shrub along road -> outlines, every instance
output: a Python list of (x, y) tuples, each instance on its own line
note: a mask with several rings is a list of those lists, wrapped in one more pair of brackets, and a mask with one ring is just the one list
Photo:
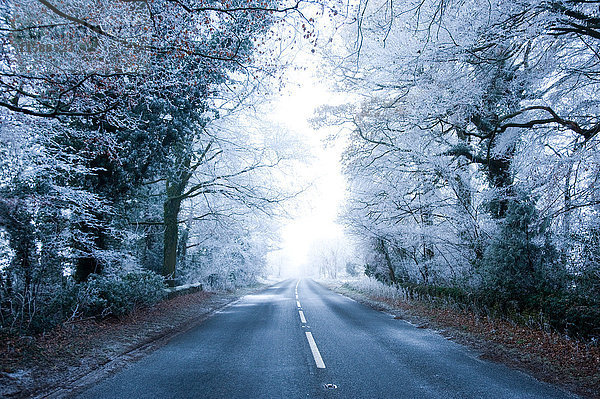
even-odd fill
[(200, 325), (176, 337), (166, 345), (81, 394), (79, 398), (304, 398), (308, 397), (377, 398), (569, 398), (574, 396), (507, 367), (479, 359), (477, 354), (429, 330), (419, 329), (406, 322), (369, 308), (329, 290), (311, 280), (286, 280), (260, 292), (246, 296), (220, 311)]

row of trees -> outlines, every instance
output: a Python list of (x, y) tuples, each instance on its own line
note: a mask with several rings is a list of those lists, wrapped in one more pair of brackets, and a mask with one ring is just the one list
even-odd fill
[(265, 216), (275, 214), (280, 203), (294, 194), (279, 187), (281, 172), (292, 155), (277, 132), (264, 131), (236, 119), (265, 78), (278, 68), (268, 47), (260, 45), (274, 36), (280, 24), (302, 18), (297, 1), (235, 0), (69, 1), (25, 0), (0, 2), (0, 130), (0, 329), (43, 329), (65, 319), (86, 314), (116, 314), (158, 298), (165, 278), (168, 283), (196, 281), (223, 286), (250, 282), (260, 273), (273, 227)]
[(361, 1), (357, 21), (346, 33), (349, 52), (338, 64), (342, 83), (365, 98), (357, 105), (323, 109), (328, 118), (352, 127), (343, 161), (350, 186), (350, 202), (345, 218), (370, 249), (367, 273), (387, 282), (435, 293), (443, 292), (505, 314), (515, 312), (540, 314), (554, 327), (593, 338), (600, 335), (600, 253), (599, 120), (600, 26), (599, 2), (571, 0), (539, 1), (422, 0), (405, 2)]

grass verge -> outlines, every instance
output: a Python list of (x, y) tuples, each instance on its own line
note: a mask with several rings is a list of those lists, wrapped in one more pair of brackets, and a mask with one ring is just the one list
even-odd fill
[(0, 336), (0, 397), (9, 399), (71, 397), (91, 385), (167, 343), (171, 338), (198, 325), (216, 311), (245, 295), (262, 289), (267, 285), (262, 284), (234, 291), (217, 293), (202, 291), (165, 300), (150, 308), (140, 309), (121, 318), (109, 318), (102, 320), (91, 318), (63, 324), (47, 333), (29, 337)]
[(509, 321), (483, 316), (473, 311), (465, 310), (446, 302), (408, 300), (396, 289), (371, 279), (359, 279), (342, 282), (326, 282), (330, 288), (378, 310), (384, 310), (421, 328), (430, 328), (438, 331), (441, 335), (477, 350), (483, 358), (502, 363), (529, 373), (540, 380), (560, 386), (568, 390), (588, 398), (600, 399), (600, 347), (596, 344), (578, 341), (553, 332), (547, 332), (531, 327), (519, 325)]

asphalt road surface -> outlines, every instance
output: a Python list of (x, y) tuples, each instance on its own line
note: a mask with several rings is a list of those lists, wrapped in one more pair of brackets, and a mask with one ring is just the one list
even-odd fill
[(406, 322), (373, 310), (327, 289), (310, 279), (283, 281), (263, 291), (243, 298), (222, 310), (196, 328), (173, 339), (165, 346), (83, 393), (79, 398), (253, 398), (530, 398), (571, 398), (575, 397), (507, 367), (478, 359), (477, 354), (428, 330), (418, 329)]

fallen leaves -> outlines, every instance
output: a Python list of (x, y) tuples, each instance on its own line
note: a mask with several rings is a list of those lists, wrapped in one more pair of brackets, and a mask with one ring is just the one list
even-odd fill
[(376, 309), (385, 309), (389, 312), (391, 307), (401, 314), (393, 318), (409, 320), (419, 328), (432, 328), (449, 339), (474, 347), (482, 352), (482, 358), (504, 363), (510, 366), (525, 370), (541, 380), (563, 386), (570, 390), (590, 398), (600, 398), (600, 346), (589, 343), (575, 340), (554, 332), (549, 332), (529, 326), (523, 326), (509, 321), (483, 316), (470, 311), (456, 309), (448, 305), (413, 300), (409, 302), (392, 299), (381, 296), (368, 296), (346, 287), (342, 292), (364, 302)]
[(24, 337), (0, 335), (0, 397), (25, 398), (55, 386), (64, 384), (94, 370), (118, 356), (168, 333), (176, 331), (191, 323), (232, 300), (233, 294), (214, 294), (203, 291), (177, 297), (160, 303), (151, 308), (141, 309), (121, 318), (110, 318), (102, 320), (88, 319), (73, 321), (62, 325), (46, 333), (33, 337)]

